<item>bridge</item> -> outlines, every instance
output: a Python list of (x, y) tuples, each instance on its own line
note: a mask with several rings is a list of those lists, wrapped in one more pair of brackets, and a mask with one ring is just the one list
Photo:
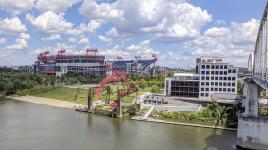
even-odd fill
[(264, 97), (268, 97), (268, 54), (267, 50), (268, 38), (268, 24), (267, 20), (268, 20), (267, 16), (268, 2), (267, 2), (260, 24), (257, 36), (254, 53), (250, 55), (248, 63), (248, 68), (250, 71), (250, 76), (245, 77), (244, 81), (243, 96), (243, 106), (245, 107), (245, 111), (238, 116), (237, 144), (238, 147), (249, 149), (268, 149), (268, 116), (261, 116), (259, 112), (260, 110), (260, 105), (259, 101)]

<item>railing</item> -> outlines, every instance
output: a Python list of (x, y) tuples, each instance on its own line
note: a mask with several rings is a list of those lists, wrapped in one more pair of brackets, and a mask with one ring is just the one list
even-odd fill
[[(267, 44), (268, 36), (267, 38), (268, 30), (268, 26), (267, 19), (268, 21), (267, 15), (267, 11), (268, 5), (266, 5), (261, 21), (259, 28), (256, 42), (255, 47), (254, 54), (254, 58), (253, 60), (251, 59), (249, 60), (253, 61), (253, 72), (252, 74), (254, 77), (256, 79), (262, 82), (260, 82), (260, 84), (264, 83), (268, 81), (268, 65), (267, 60), (268, 62)], [(249, 64), (251, 64), (250, 61)], [(248, 67), (251, 68), (251, 66)]]

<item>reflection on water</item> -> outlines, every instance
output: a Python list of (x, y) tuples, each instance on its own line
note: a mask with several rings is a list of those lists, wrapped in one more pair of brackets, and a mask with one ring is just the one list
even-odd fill
[(19, 150), (23, 149), (28, 150), (86, 150), (167, 150), (204, 150), (213, 149), (224, 150), (235, 149), (236, 132), (230, 131), (217, 130), (202, 128), (191, 127), (153, 123), (135, 121), (124, 119), (116, 119), (100, 116), (93, 116), (89, 114), (78, 112), (71, 110), (33, 104), (15, 101), (5, 100), (0, 101), (0, 150)]

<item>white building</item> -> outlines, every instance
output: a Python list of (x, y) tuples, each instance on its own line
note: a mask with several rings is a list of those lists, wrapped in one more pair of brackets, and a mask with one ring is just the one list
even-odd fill
[[(237, 80), (238, 70), (234, 67), (228, 63), (223, 61), (222, 58), (208, 57), (196, 58), (196, 70), (195, 74), (175, 74), (173, 78), (165, 78), (165, 95), (170, 96), (184, 97), (188, 97), (197, 98), (201, 100), (210, 100), (215, 97), (222, 96), (226, 97), (235, 96), (237, 93)], [(198, 91), (195, 90), (198, 89)]]
[(222, 58), (214, 58), (216, 57), (207, 58), (201, 57), (203, 58), (197, 58), (196, 61), (196, 73), (199, 74), (200, 78), (200, 90), (199, 95), (200, 99), (210, 99), (214, 93), (215, 94), (223, 93), (230, 94), (237, 94), (237, 76), (238, 72), (237, 68), (234, 67), (228, 63), (223, 61)]

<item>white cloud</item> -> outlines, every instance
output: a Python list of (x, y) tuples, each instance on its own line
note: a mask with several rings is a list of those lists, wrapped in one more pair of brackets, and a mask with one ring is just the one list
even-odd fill
[[(106, 19), (104, 20), (116, 19), (120, 18), (122, 15), (122, 11), (119, 10), (115, 8), (114, 3), (112, 4), (105, 3), (97, 4), (97, 2), (93, 0), (84, 0), (83, 3), (80, 8), (80, 13), (85, 16), (91, 19)], [(114, 2), (117, 3), (119, 2)]]
[(118, 30), (114, 27), (113, 26), (110, 30), (105, 33), (107, 37), (114, 39), (129, 39), (129, 38), (134, 36), (128, 33), (118, 33)]
[(185, 48), (188, 49), (191, 54), (195, 56), (219, 56), (224, 57), (231, 62), (236, 65), (246, 64), (249, 55), (254, 49), (259, 23), (260, 22), (254, 19), (251, 19), (246, 22), (242, 23), (232, 22), (229, 26), (219, 27), (213, 27), (206, 30), (203, 35), (196, 39), (185, 44)]
[(190, 63), (193, 64), (194, 64), (194, 61), (188, 61), (191, 60), (191, 56), (189, 55), (184, 54), (180, 52), (177, 52), (169, 51), (164, 53), (160, 55), (159, 54), (158, 64), (166, 65), (168, 66), (172, 66), (176, 65), (178, 67), (186, 66), (187, 65), (191, 65), (186, 63), (192, 62)]
[(157, 38), (163, 40), (174, 40), (187, 39), (191, 38), (198, 37), (201, 29), (204, 25), (212, 20), (212, 16), (208, 14), (207, 10), (203, 10), (199, 7), (196, 7), (186, 2), (173, 0), (172, 1), (160, 0), (121, 0), (110, 4), (106, 3), (97, 4), (95, 1), (84, 1), (80, 9), (80, 13), (90, 19), (100, 19), (104, 21), (112, 22), (116, 26), (113, 28), (106, 34), (114, 35), (118, 35), (124, 33), (137, 35), (137, 33), (147, 33), (148, 36)]
[(81, 35), (78, 40), (77, 40), (79, 44), (86, 44), (84, 45), (89, 46), (89, 39), (83, 35)]
[(49, 33), (53, 33), (66, 32), (73, 29), (73, 24), (69, 22), (66, 21), (63, 15), (64, 14), (59, 14), (59, 15), (51, 11), (48, 11), (35, 18), (29, 14), (27, 14), (27, 20), (29, 20), (33, 26), (35, 26), (39, 31)]
[(61, 35), (59, 34), (52, 34), (48, 37), (44, 38), (41, 39), (45, 41), (53, 40), (57, 40), (61, 39)]
[(101, 25), (101, 21), (97, 20), (90, 20), (90, 21), (87, 26), (86, 29), (86, 31), (88, 31), (92, 33), (96, 31)]
[(8, 39), (0, 37), (0, 44), (5, 44), (7, 40)]
[(27, 29), (23, 23), (22, 25), (22, 23), (18, 17), (16, 17), (9, 19), (10, 18), (6, 18), (2, 20), (0, 20), (0, 34), (3, 33), (8, 33), (23, 32), (27, 31)]
[(112, 41), (112, 40), (104, 36), (100, 36), (102, 35), (98, 36), (98, 39), (103, 42), (106, 43), (111, 43)]
[(151, 58), (152, 56), (152, 54), (156, 54), (158, 55), (159, 53), (160, 52), (150, 47), (150, 40), (144, 40), (146, 41), (141, 41), (141, 42), (135, 45), (136, 44), (129, 45), (131, 46), (126, 47), (126, 51), (130, 52), (130, 54), (131, 52), (133, 56), (137, 55), (142, 57), (143, 58)]
[(107, 59), (114, 59), (118, 56), (121, 56), (125, 59), (129, 57), (130, 55), (131, 54), (125, 51), (120, 50), (122, 49), (122, 47), (118, 45), (116, 45), (111, 48), (106, 49), (100, 53), (105, 55)]
[(14, 15), (16, 15), (29, 10), (34, 6), (34, 1), (36, 0), (0, 0), (0, 9), (10, 12)]
[(75, 4), (81, 0), (37, 0), (36, 4), (36, 8), (39, 10), (40, 10), (44, 12), (48, 11), (52, 11), (57, 13), (61, 13), (66, 11), (69, 7), (71, 7)]
[(71, 37), (67, 40), (70, 42), (76, 42), (77, 40), (75, 38)]
[(28, 47), (28, 41), (27, 43), (28, 39), (29, 41), (30, 35), (25, 33), (21, 33), (19, 37), (16, 39), (15, 44), (10, 45), (6, 46), (7, 49), (12, 50), (17, 50), (24, 49)]

